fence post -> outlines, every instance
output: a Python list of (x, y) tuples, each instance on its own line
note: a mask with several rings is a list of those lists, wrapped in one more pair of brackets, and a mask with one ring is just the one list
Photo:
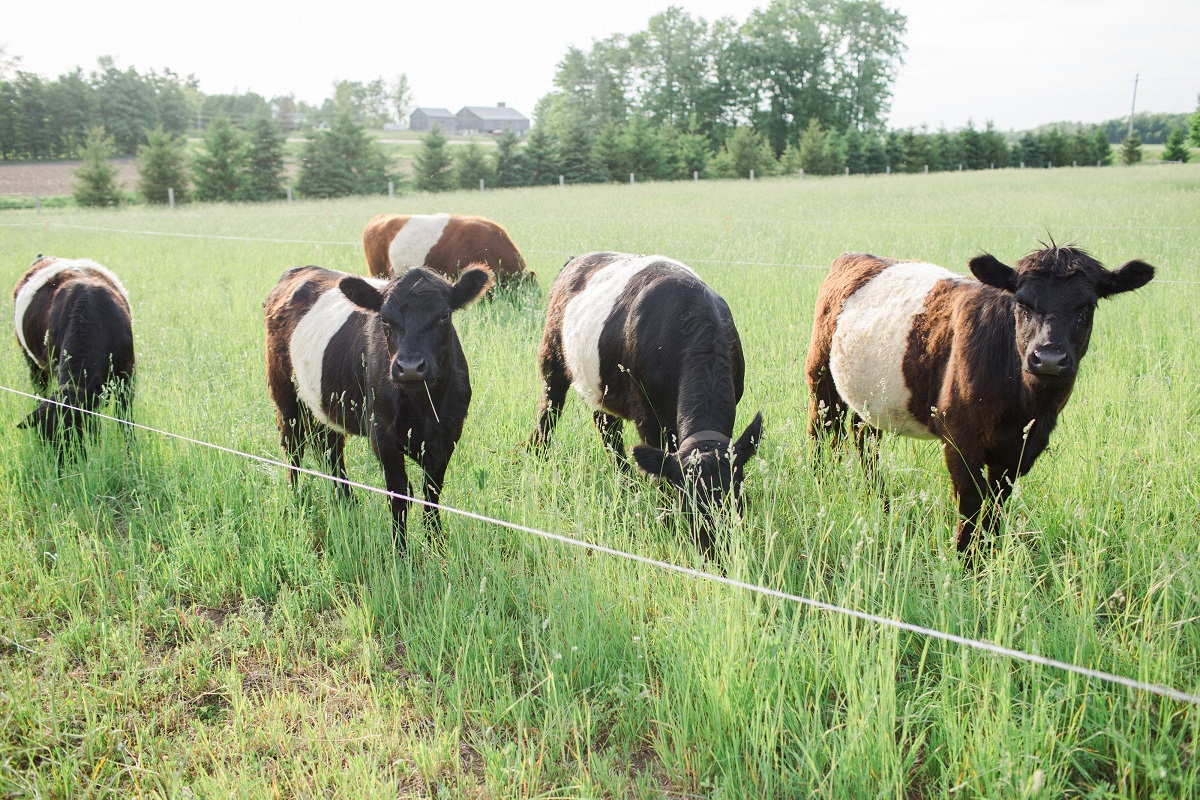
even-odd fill
[(1025, 163), (1026, 162), (1022, 161), (1020, 163), (1020, 169), (1024, 169), (1025, 167)]
[(929, 170), (929, 168), (928, 164), (925, 164), (924, 167), (924, 173), (927, 174), (928, 174)]
[(293, 201), (293, 188), (290, 184), (287, 188), (287, 202), (290, 203)]
[(1078, 166), (1077, 161), (1073, 160), (1072, 165), (1073, 169), (1074, 168)]
[(388, 182), (388, 195), (389, 199), (394, 199), (394, 181), (390, 180)]
[(41, 209), (41, 204), (39, 195), (35, 194), (34, 193), (35, 209), (36, 213), (40, 213)]
[(480, 191), (484, 191), (485, 189), (485, 179), (481, 177), (480, 180)]
[(749, 172), (749, 181), (753, 181), (755, 177), (754, 169), (750, 169)]
[(1096, 166), (1098, 167), (1102, 166), (1102, 161), (1100, 160), (1098, 160)]
[(958, 171), (961, 172), (963, 171), (963, 165), (961, 162), (958, 166)]
[(887, 175), (890, 175), (891, 171), (890, 164), (889, 165), (885, 165), (885, 171)]
[(847, 166), (845, 169), (845, 176), (848, 177), (849, 177), (850, 173), (850, 168)]
[(168, 190), (168, 202), (171, 209), (175, 209), (175, 196), (173, 188), (169, 187)]
[(802, 181), (804, 178), (804, 169), (800, 167), (799, 172), (799, 176)]
[(1051, 168), (1051, 162), (1049, 161), (1047, 161), (1046, 168), (1049, 169)]
[(635, 181), (635, 175), (632, 171), (629, 175), (629, 181), (630, 185), (634, 185)]
[(993, 170), (995, 169), (995, 165), (994, 162), (991, 162), (990, 165), (990, 169)]
[(693, 178), (694, 182), (698, 181), (698, 170), (694, 170), (693, 174)]
[(560, 174), (559, 177), (559, 183), (560, 187), (564, 187), (565, 186), (565, 182), (564, 175)]

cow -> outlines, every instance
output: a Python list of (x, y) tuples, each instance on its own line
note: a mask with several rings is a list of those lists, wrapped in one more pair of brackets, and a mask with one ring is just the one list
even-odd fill
[[(334, 476), (345, 480), (344, 447), (346, 435), (367, 436), (384, 472), (393, 520), (393, 536), (398, 550), (404, 550), (408, 501), (394, 494), (410, 495), (404, 455), (413, 458), (424, 472), (424, 500), (438, 504), (447, 466), (461, 434), (471, 398), (468, 366), (451, 314), (468, 306), (490, 288), (495, 277), (486, 265), (474, 264), (465, 269), (456, 284), (426, 268), (413, 268), (388, 281), (361, 277), (309, 265), (285, 271), (264, 304), (266, 331), (266, 367), (269, 390), (276, 407), (282, 446), (294, 470), (288, 473), (294, 488), (306, 440), (321, 440)], [(425, 521), (432, 531), (440, 530), (441, 522), (436, 508), (425, 506)], [(340, 491), (348, 497), (350, 487), (340, 482)]]
[(622, 420), (633, 421), (642, 443), (632, 448), (633, 459), (643, 472), (681, 491), (693, 537), (706, 557), (712, 555), (714, 515), (730, 498), (739, 514), (742, 509), (743, 466), (756, 452), (763, 422), (759, 413), (736, 441), (732, 439), (737, 405), (744, 389), (744, 360), (738, 333), (726, 302), (683, 263), (663, 257), (597, 251), (568, 260), (552, 287), (538, 359), (543, 384), (536, 429), (528, 443), (535, 452), (546, 452), (569, 387), (573, 387), (594, 413), (594, 422), (604, 442), (622, 469), (630, 470), (624, 452)]
[(837, 440), (850, 411), (860, 450), (873, 474), (880, 431), (941, 441), (958, 508), (957, 549), (974, 562), (976, 533), (991, 534), (997, 516), (1016, 479), (1026, 474), (1045, 447), (1074, 386), (1080, 363), (1088, 348), (1097, 300), (1140, 288), (1154, 277), (1154, 267), (1135, 259), (1110, 272), (1080, 247), (1049, 245), (1019, 259), (1014, 269), (985, 253), (968, 262), (974, 280), (928, 263), (846, 253), (835, 260), (818, 293), (806, 373), (810, 396), (808, 434)]
[(125, 287), (113, 272), (93, 260), (46, 257), (39, 255), (14, 286), (14, 322), (17, 338), (27, 361), (33, 383), (39, 393), (49, 396), (19, 426), (36, 429), (46, 441), (57, 441), (62, 448), (80, 441), (86, 414), (100, 407), (107, 394), (113, 399), (117, 416), (130, 421), (135, 365), (131, 308)]
[(526, 270), (525, 262), (506, 230), (497, 223), (482, 217), (439, 213), (431, 215), (411, 215), (379, 214), (369, 221), (363, 233), (364, 249), (370, 275), (377, 277), (387, 277), (412, 267), (423, 266), (454, 279), (467, 264), (487, 263), (502, 286), (535, 281), (535, 273)]

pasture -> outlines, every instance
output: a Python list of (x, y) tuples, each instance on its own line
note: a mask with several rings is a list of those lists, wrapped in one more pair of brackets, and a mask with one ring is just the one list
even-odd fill
[[(549, 283), (568, 257), (594, 248), (665, 254), (690, 264), (730, 303), (748, 361), (737, 431), (762, 410), (764, 442), (747, 470), (748, 516), (727, 528), (729, 577), (1195, 693), (1200, 683), (1200, 165), (505, 190), (239, 207), (20, 212), (0, 214), (0, 273), (6, 293), (37, 253), (93, 258), (115, 271), (130, 290), (138, 361), (136, 422), (275, 460), (282, 456), (264, 376), (262, 302), (285, 268), (306, 263), (365, 273), (360, 231), (374, 213), (478, 212), (506, 225), (543, 287), (456, 314), (476, 393), (442, 498), (446, 505), (680, 564), (714, 570), (694, 552), (670, 494), (612, 468), (584, 404), (572, 393), (545, 461), (524, 452), (540, 394), (535, 359)], [(34, 401), (0, 390), (0, 795), (20, 797), (918, 797), (1200, 797), (1200, 707), (600, 555), (448, 513), (446, 537), (434, 540), (412, 514), (407, 557), (392, 554), (386, 500), (360, 490), (349, 504), (313, 476), (292, 493), (281, 469), (140, 430), (128, 439), (108, 422), (86, 458), (58, 468), (52, 452), (16, 426)], [(1159, 268), (1145, 289), (1101, 304), (1079, 381), (1045, 453), (1006, 504), (1002, 540), (977, 574), (965, 573), (953, 547), (954, 510), (939, 446), (885, 437), (881, 462), (888, 507), (851, 454), (818, 464), (807, 439), (804, 367), (817, 288), (831, 259), (847, 249), (931, 261), (959, 271), (982, 249), (1011, 264), (1045, 237), (1082, 244), (1109, 268), (1139, 257)], [(31, 391), (27, 370), (12, 333), (0, 353), (0, 386)], [(363, 439), (348, 442), (348, 477), (381, 487), (382, 474)]]

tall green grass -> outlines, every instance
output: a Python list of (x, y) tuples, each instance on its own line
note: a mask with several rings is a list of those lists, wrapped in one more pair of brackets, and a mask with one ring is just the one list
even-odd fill
[[(139, 431), (129, 439), (106, 423), (85, 458), (63, 464), (16, 424), (33, 402), (0, 391), (0, 795), (41, 796), (795, 797), (1197, 797), (1197, 708), (667, 573), (449, 515), (445, 538), (431, 538), (414, 514), (407, 555), (392, 552), (385, 501), (362, 491), (346, 504), (316, 478), (291, 491), (279, 470)], [(361, 226), (377, 211), (482, 213), (506, 224), (545, 289), (568, 256), (595, 248), (664, 253), (691, 263), (731, 304), (747, 354), (747, 387), (738, 422), (764, 412), (765, 440), (748, 471), (749, 515), (724, 531), (731, 552), (719, 569), (743, 580), (1194, 692), (1200, 691), (1199, 347), (1200, 257), (1200, 167), (1179, 166), (516, 190), (288, 204), (0, 214), (0, 265), (12, 284), (37, 252), (94, 258), (118, 272), (132, 294), (138, 355), (138, 422), (269, 457), (281, 455), (263, 374), (261, 302), (284, 269), (303, 263), (361, 272)], [(891, 437), (882, 448), (888, 507), (851, 456), (818, 462), (806, 438), (803, 366), (822, 267), (845, 249), (929, 260), (959, 270), (980, 249), (1011, 262), (1047, 237), (1080, 243), (1111, 267), (1138, 256), (1159, 266), (1159, 279), (1137, 294), (1103, 303), (1078, 386), (1046, 453), (1014, 493), (997, 550), (977, 574), (965, 573), (952, 547), (954, 512), (938, 447)], [(472, 370), (475, 398), (442, 498), (453, 506), (703, 569), (669, 493), (611, 467), (582, 403), (572, 396), (545, 461), (525, 453), (540, 388), (534, 358), (545, 312), (541, 297), (520, 295), (475, 306), (455, 317)], [(31, 388), (16, 343), (0, 352), (0, 386)], [(383, 485), (364, 440), (348, 445), (349, 476)]]

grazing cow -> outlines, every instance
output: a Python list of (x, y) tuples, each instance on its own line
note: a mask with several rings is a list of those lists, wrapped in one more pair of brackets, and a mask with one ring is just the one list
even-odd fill
[[(286, 271), (265, 302), (267, 379), (277, 411), (282, 445), (293, 467), (299, 467), (307, 438), (321, 436), (334, 476), (345, 479), (344, 448), (346, 434), (367, 436), (381, 464), (389, 492), (410, 494), (404, 457), (407, 453), (424, 471), (424, 498), (437, 504), (449, 460), (460, 437), (472, 394), (467, 363), (451, 319), (453, 312), (469, 305), (490, 287), (494, 278), (486, 265), (470, 265), (453, 286), (439, 274), (423, 268), (410, 269), (391, 281), (369, 279), (308, 265)], [(393, 497), (390, 501), (396, 545), (403, 550), (408, 501)], [(426, 506), (425, 519), (432, 528), (441, 528), (437, 510)], [(350, 493), (345, 484), (339, 484), (344, 495)], [(294, 486), (298, 473), (289, 473)]]
[(498, 224), (482, 217), (454, 215), (441, 213), (430, 215), (407, 215), (379, 214), (370, 220), (363, 233), (364, 250), (370, 274), (377, 277), (388, 277), (413, 267), (424, 266), (451, 278), (455, 277), (470, 263), (487, 263), (502, 285), (534, 280), (534, 273), (527, 270), (524, 260), (504, 228)]
[[(871, 438), (868, 466), (874, 471), (877, 431), (888, 430), (907, 436), (941, 440), (958, 505), (958, 551), (968, 551), (978, 527), (988, 534), (995, 527), (995, 517), (1016, 479), (1026, 473), (1044, 449), (1073, 388), (1080, 362), (1087, 350), (1097, 300), (1139, 288), (1152, 279), (1155, 268), (1136, 259), (1111, 272), (1079, 248), (1051, 246), (1028, 254), (1011, 269), (989, 254), (976, 257), (968, 264), (977, 281), (930, 264), (849, 253), (837, 258), (819, 291), (806, 371), (810, 394), (810, 435), (825, 431), (836, 440), (849, 407), (853, 412), (861, 450)], [(985, 496), (993, 498), (987, 514), (982, 513)]]
[(44, 401), (21, 423), (21, 427), (35, 427), (48, 441), (61, 435), (61, 445), (77, 441), (84, 426), (85, 413), (79, 410), (94, 411), (101, 403), (106, 390), (113, 396), (119, 416), (129, 420), (133, 393), (134, 358), (131, 309), (125, 287), (111, 271), (92, 260), (45, 257), (39, 255), (17, 282), (13, 294), (15, 309), (14, 320), (17, 338), (28, 362), (33, 383), (40, 393), (48, 393), (68, 407)]
[(737, 403), (743, 394), (744, 364), (740, 340), (728, 305), (686, 265), (664, 257), (602, 252), (575, 257), (564, 266), (550, 293), (547, 320), (539, 352), (543, 389), (537, 428), (529, 444), (539, 452), (547, 446), (571, 385), (594, 411), (594, 421), (604, 441), (625, 470), (622, 419), (632, 420), (643, 443), (633, 448), (634, 459), (645, 473), (660, 477), (683, 492), (694, 536), (706, 556), (712, 552), (713, 513), (731, 496), (740, 513), (743, 466), (756, 450), (763, 422), (758, 414), (736, 442), (732, 440)]

